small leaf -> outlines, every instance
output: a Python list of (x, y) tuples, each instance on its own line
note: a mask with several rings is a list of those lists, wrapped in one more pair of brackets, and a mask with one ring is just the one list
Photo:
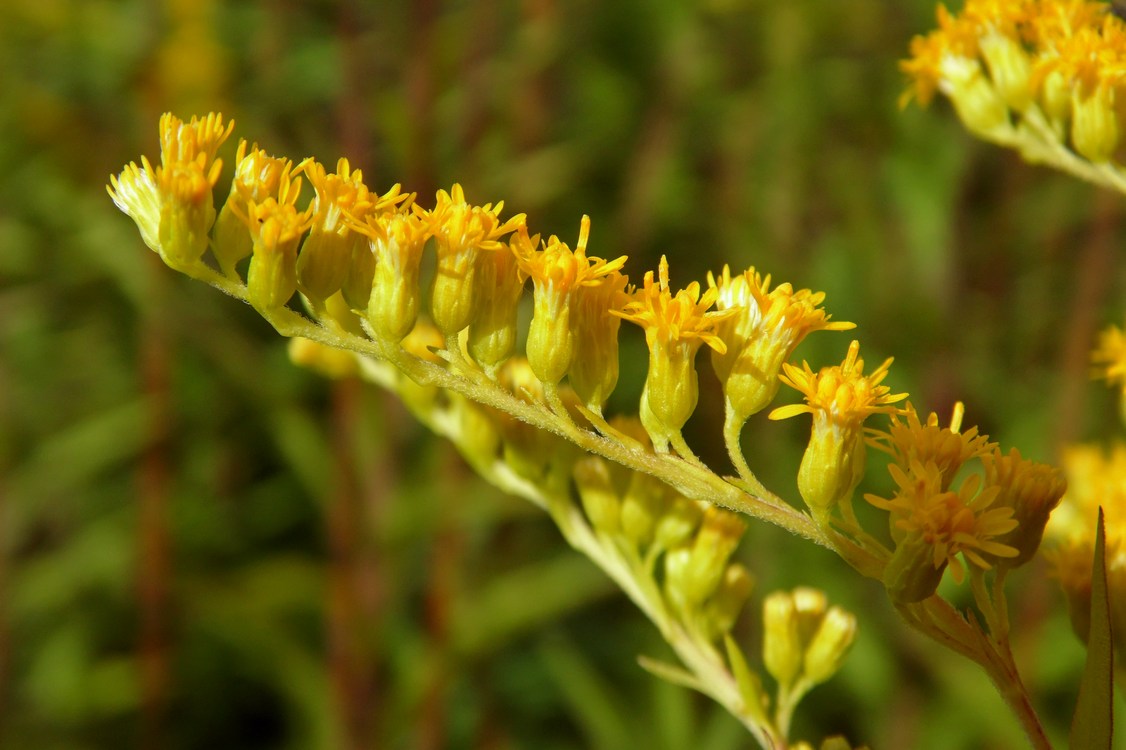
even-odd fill
[(1069, 738), (1070, 747), (1091, 750), (1111, 748), (1113, 732), (1113, 651), (1107, 587), (1105, 556), (1105, 533), (1103, 513), (1100, 507), (1098, 518), (1092, 571), (1090, 625), (1087, 646), (1087, 660)]
[(744, 711), (762, 724), (768, 723), (764, 708), (764, 695), (760, 677), (749, 668), (744, 654), (728, 633), (725, 637), (725, 644), (729, 661), (744, 703)]
[(659, 660), (648, 657), (642, 655), (638, 657), (639, 666), (655, 676), (676, 685), (707, 694), (707, 693), (699, 679), (684, 669)]

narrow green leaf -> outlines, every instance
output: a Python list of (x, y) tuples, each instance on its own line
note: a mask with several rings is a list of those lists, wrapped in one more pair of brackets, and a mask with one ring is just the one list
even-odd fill
[(644, 669), (655, 676), (676, 685), (704, 693), (704, 687), (696, 677), (684, 669), (659, 660), (643, 656), (638, 656), (639, 665)]
[(1107, 588), (1105, 557), (1105, 534), (1103, 513), (1101, 507), (1098, 516), (1092, 574), (1090, 624), (1087, 646), (1087, 659), (1069, 739), (1070, 748), (1087, 750), (1110, 749), (1112, 745), (1113, 727), (1113, 650)]
[(725, 644), (730, 664), (744, 702), (744, 710), (751, 716), (764, 725), (768, 723), (764, 705), (764, 694), (759, 676), (751, 670), (742, 651), (728, 633), (725, 637)]

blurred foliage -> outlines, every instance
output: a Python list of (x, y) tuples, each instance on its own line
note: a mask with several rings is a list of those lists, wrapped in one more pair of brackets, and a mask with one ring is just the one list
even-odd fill
[[(749, 740), (719, 709), (636, 668), (636, 653), (665, 656), (661, 640), (590, 565), (565, 547), (546, 518), (481, 484), (446, 445), (425, 435), (392, 399), (354, 383), (330, 384), (288, 365), (283, 342), (249, 310), (163, 269), (103, 192), (107, 175), (154, 148), (157, 116), (223, 110), (272, 152), (350, 158), (376, 187), (398, 181), (425, 195), (458, 180), (476, 201), (503, 199), (538, 230), (573, 239), (583, 212), (593, 217), (592, 253), (628, 254), (635, 279), (667, 253), (678, 285), (731, 262), (826, 292), (833, 316), (858, 323), (870, 361), (896, 355), (889, 384), (945, 415), (957, 397), (987, 434), (1044, 461), (1062, 445), (1111, 430), (1110, 396), (1087, 384), (1086, 354), (1098, 325), (1120, 319), (1125, 277), (1113, 249), (1121, 215), (1117, 200), (970, 139), (949, 112), (897, 111), (897, 58), (934, 17), (931, 1), (826, 3), (815, 0), (422, 2), (6, 0), (0, 7), (0, 634), (0, 747), (48, 748), (739, 748)], [(812, 739), (837, 731), (878, 748), (1007, 748), (1021, 744), (1019, 730), (982, 674), (905, 631), (881, 595), (832, 557), (769, 528), (753, 527), (742, 552), (764, 590), (813, 583), (862, 617), (859, 641), (842, 674), (807, 701), (795, 734)], [(1020, 575), (1018, 657), (1058, 742), (1065, 736), (1084, 656), (1041, 565)], [(791, 498), (805, 427), (762, 422), (748, 430), (748, 457), (768, 486)], [(720, 466), (721, 399), (707, 386), (688, 440)], [(632, 409), (644, 375), (643, 342), (626, 334), (618, 409)], [(798, 352), (817, 366), (843, 357), (848, 337), (823, 334)]]

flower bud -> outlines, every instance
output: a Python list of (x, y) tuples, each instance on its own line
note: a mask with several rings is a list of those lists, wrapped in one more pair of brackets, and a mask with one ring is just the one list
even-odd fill
[(368, 237), (370, 251), (375, 260), (370, 293), (365, 316), (375, 335), (390, 343), (400, 342), (414, 327), (418, 317), (420, 299), (420, 285), (419, 276), (422, 252), (427, 238), (424, 225), (417, 216), (397, 211), (385, 212), (374, 212), (366, 217), (366, 223), (358, 229)]
[(904, 604), (916, 603), (928, 598), (935, 593), (947, 566), (946, 559), (940, 560), (936, 566), (934, 545), (925, 540), (922, 536), (917, 534), (903, 537), (897, 544), (896, 548), (884, 571), (883, 582), (889, 595), (894, 602)]
[(767, 670), (778, 682), (780, 686), (789, 686), (795, 681), (801, 672), (803, 661), (803, 650), (798, 628), (798, 621), (793, 598), (789, 592), (779, 591), (768, 595), (763, 604), (763, 662)]
[(1031, 65), (1028, 54), (1019, 42), (1011, 37), (997, 32), (991, 32), (980, 38), (981, 53), (985, 59), (993, 85), (1004, 101), (1012, 109), (1019, 112), (1024, 111), (1032, 101), (1032, 91), (1030, 83)]
[(699, 503), (679, 495), (675, 495), (668, 509), (658, 520), (655, 532), (655, 542), (660, 548), (669, 549), (687, 543), (699, 525), (703, 514)]
[(716, 636), (730, 631), (749, 597), (754, 584), (754, 579), (745, 567), (738, 563), (728, 565), (718, 588), (707, 606), (707, 612)]
[(824, 615), (816, 632), (805, 651), (803, 671), (806, 679), (814, 684), (825, 682), (838, 671), (855, 638), (857, 623), (855, 616), (838, 607), (831, 607)]
[(866, 452), (862, 431), (843, 429), (831, 423), (829, 416), (819, 413), (814, 415), (814, 422), (810, 440), (799, 467), (798, 480), (799, 493), (817, 518), (824, 518), (839, 504), (851, 496), (863, 475)]
[(606, 460), (596, 456), (589, 456), (578, 461), (575, 466), (574, 477), (584, 511), (593, 528), (597, 531), (610, 535), (617, 534), (620, 528), (621, 500), (614, 488)]
[(480, 294), (476, 316), (469, 325), (467, 347), (472, 358), (488, 372), (494, 372), (512, 353), (515, 347), (517, 335), (517, 313), (524, 286), (525, 277), (518, 267), (516, 256), (506, 247), (482, 256), (478, 263), (477, 282), (484, 293)]
[(1117, 114), (1115, 108), (1115, 89), (1109, 86), (1102, 86), (1091, 92), (1083, 92), (1079, 86), (1072, 90), (1072, 120), (1071, 137), (1072, 145), (1079, 154), (1096, 164), (1108, 161), (1113, 155), (1117, 147), (1119, 138)]
[(1039, 547), (1051, 512), (1059, 503), (1066, 489), (1066, 484), (1059, 469), (1023, 459), (1015, 448), (1007, 455), (1002, 455), (999, 450), (982, 457), (987, 485), (996, 487), (1000, 490), (993, 507), (1011, 507), (1018, 525), (1006, 534), (997, 537), (995, 541), (1017, 549), (1016, 557), (986, 557), (990, 562), (1001, 567), (1016, 568), (1031, 560)]
[(988, 139), (1010, 130), (1011, 124), (1008, 107), (996, 89), (984, 75), (977, 60), (949, 55), (944, 57), (941, 66), (943, 77), (941, 87), (951, 100), (961, 120), (970, 131)]
[(657, 518), (663, 513), (669, 502), (670, 488), (655, 477), (639, 472), (634, 472), (630, 479), (629, 485), (622, 500), (621, 521), (623, 535), (639, 549), (646, 547), (652, 542)]
[(296, 290), (297, 282), (296, 272), (297, 246), (302, 234), (308, 226), (309, 217), (307, 212), (301, 214), (288, 202), (279, 203), (273, 197), (260, 204), (250, 204), (249, 224), (253, 240), (253, 248), (247, 279), (247, 292), (250, 303), (259, 310), (268, 311), (284, 306)]
[(594, 412), (599, 413), (617, 384), (619, 373), (618, 335), (622, 319), (610, 311), (620, 311), (628, 299), (625, 289), (629, 279), (619, 272), (615, 271), (577, 288), (574, 327), (575, 333), (575, 353), (568, 371), (568, 381), (582, 402)]

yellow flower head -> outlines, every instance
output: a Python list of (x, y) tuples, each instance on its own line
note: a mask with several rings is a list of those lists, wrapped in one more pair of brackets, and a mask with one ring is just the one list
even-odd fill
[(631, 298), (627, 290), (628, 278), (616, 269), (577, 288), (578, 301), (574, 323), (576, 333), (574, 358), (568, 373), (569, 382), (585, 405), (598, 414), (616, 386), (619, 374), (618, 337), (621, 320), (613, 311), (621, 311)]
[(886, 376), (892, 360), (888, 359), (868, 376), (863, 374), (864, 361), (859, 358), (859, 341), (853, 341), (842, 365), (822, 368), (817, 374), (805, 362), (802, 369), (784, 363), (781, 381), (803, 393), (806, 403), (778, 407), (769, 414), (770, 419), (783, 419), (809, 412), (813, 417), (810, 442), (803, 456), (798, 478), (799, 491), (807, 504), (823, 522), (837, 504), (848, 501), (863, 473), (865, 456), (862, 428), (865, 419), (873, 413), (891, 413), (897, 410), (891, 405), (906, 398), (907, 394), (892, 394), (889, 388), (880, 384)]
[(1066, 489), (1066, 483), (1060, 470), (1052, 466), (1023, 459), (1015, 447), (1006, 455), (994, 446), (993, 450), (982, 458), (985, 469), (985, 481), (988, 486), (998, 488), (999, 494), (995, 506), (1012, 508), (1017, 527), (995, 540), (1017, 550), (1019, 554), (1013, 558), (994, 560), (996, 564), (1015, 569), (1032, 559), (1040, 545), (1049, 516), (1059, 503)]
[(146, 245), (155, 252), (160, 253), (159, 227), (160, 223), (162, 197), (157, 187), (156, 172), (146, 157), (142, 157), (142, 166), (138, 167), (134, 161), (128, 164), (119, 175), (111, 175), (107, 191), (115, 204), (120, 210), (134, 220)]
[(1090, 356), (1095, 367), (1094, 372), (1096, 377), (1104, 379), (1113, 387), (1119, 387), (1126, 394), (1126, 334), (1116, 326), (1112, 325), (1100, 332), (1098, 344)]
[(420, 305), (420, 269), (422, 256), (429, 233), (429, 225), (419, 214), (399, 209), (394, 201), (388, 200), (389, 193), (376, 201), (361, 222), (352, 225), (362, 238), (362, 243), (353, 257), (352, 271), (361, 265), (355, 262), (362, 257), (371, 269), (367, 276), (367, 289), (359, 288), (356, 293), (361, 298), (366, 298), (366, 317), (376, 334), (388, 341), (399, 342), (411, 331), (417, 319)]
[(944, 5), (939, 4), (936, 13), (939, 28), (927, 35), (914, 37), (910, 44), (910, 57), (900, 62), (900, 69), (912, 79), (912, 87), (902, 96), (901, 105), (906, 104), (912, 97), (917, 98), (921, 105), (928, 105), (936, 91), (944, 85), (944, 70), (949, 64), (950, 59), (974, 59), (979, 53), (976, 29), (962, 18), (950, 14)]
[(667, 451), (670, 440), (680, 441), (680, 431), (695, 408), (698, 400), (698, 378), (694, 363), (695, 354), (704, 343), (723, 353), (727, 347), (716, 331), (720, 321), (733, 315), (736, 311), (708, 311), (718, 296), (718, 290), (712, 287), (701, 295), (699, 282), (694, 282), (674, 295), (670, 290), (667, 259), (662, 256), (656, 282), (652, 271), (646, 272), (643, 288), (635, 292), (633, 299), (623, 310), (614, 314), (642, 326), (645, 332), (650, 354), (649, 368), (641, 402), (641, 417), (658, 451)]
[(336, 173), (328, 173), (323, 165), (310, 159), (301, 166), (314, 189), (310, 232), (302, 247), (298, 262), (299, 286), (306, 295), (315, 300), (323, 300), (342, 288), (348, 278), (354, 256), (366, 247), (366, 239), (354, 233), (355, 224), (362, 221), (367, 212), (392, 210), (411, 196), (401, 195), (399, 184), (394, 185), (384, 196), (373, 195), (364, 183), (361, 170), (351, 170), (348, 160), (343, 158), (338, 161)]
[(475, 312), (475, 272), (479, 252), (507, 250), (500, 238), (524, 225), (525, 215), (519, 214), (501, 223), (499, 217), (504, 202), (479, 206), (467, 204), (462, 187), (456, 183), (450, 192), (438, 190), (435, 208), (428, 212), (418, 209), (419, 213), (425, 215), (430, 223), (429, 231), (437, 241), (437, 267), (431, 291), (431, 312), (435, 323), (449, 339), (470, 324)]
[(167, 167), (175, 163), (193, 162), (202, 157), (205, 170), (211, 166), (219, 147), (229, 136), (233, 129), (234, 122), (230, 120), (224, 127), (222, 114), (212, 112), (202, 119), (194, 116), (187, 124), (170, 113), (165, 113), (160, 119), (159, 125), (162, 160), (162, 165)]
[(850, 322), (829, 322), (829, 317), (820, 306), (825, 294), (804, 289), (795, 292), (790, 284), (784, 283), (770, 291), (770, 276), (763, 277), (752, 268), (733, 277), (725, 264), (718, 280), (709, 272), (708, 286), (717, 290), (716, 306), (719, 311), (732, 311), (733, 315), (720, 323), (716, 331), (727, 347), (725, 352), (712, 351), (713, 367), (723, 385), (726, 399), (735, 419), (740, 423), (767, 406), (776, 394), (780, 384), (778, 377), (782, 364), (809, 333), (819, 330), (841, 331), (856, 327)]
[[(1103, 507), (1108, 546), (1113, 542), (1126, 542), (1126, 444), (1117, 441), (1107, 449), (1097, 445), (1073, 445), (1063, 453), (1063, 466), (1067, 479), (1067, 491), (1060, 505), (1052, 515), (1046, 531), (1049, 538), (1059, 543), (1076, 542), (1087, 542), (1093, 547), (1095, 525), (1099, 506)], [(1126, 566), (1126, 553), (1122, 562)]]
[(841, 430), (855, 429), (870, 415), (876, 413), (893, 413), (898, 410), (892, 405), (908, 397), (906, 393), (892, 394), (889, 387), (881, 385), (893, 361), (890, 357), (870, 374), (863, 375), (864, 361), (859, 356), (859, 341), (853, 341), (842, 364), (823, 368), (815, 374), (805, 361), (802, 369), (788, 364), (783, 365), (784, 375), (780, 376), (781, 381), (803, 393), (807, 404), (793, 404), (774, 409), (769, 416), (776, 421), (809, 412), (815, 419), (824, 418)]
[(297, 289), (297, 253), (299, 240), (312, 223), (311, 208), (299, 212), (294, 205), (300, 191), (300, 177), (281, 183), (277, 197), (269, 197), (261, 202), (250, 202), (244, 220), (251, 231), (252, 253), (247, 279), (248, 299), (256, 308), (268, 310), (284, 306)]
[(981, 476), (973, 475), (964, 480), (956, 491), (943, 490), (941, 472), (934, 463), (922, 464), (915, 460), (906, 472), (895, 464), (888, 468), (899, 489), (890, 500), (869, 494), (864, 497), (870, 503), (889, 512), (896, 549), (885, 571), (884, 582), (894, 600), (902, 602), (920, 601), (934, 593), (943, 571), (949, 566), (955, 580), (960, 583), (965, 575), (958, 554), (980, 569), (987, 570), (992, 566), (985, 556), (997, 558), (1016, 557), (1018, 550), (997, 540), (1018, 526), (1011, 507), (993, 507), (1000, 491), (997, 486), (987, 487), (979, 492)]
[(940, 427), (936, 413), (931, 413), (925, 423), (921, 421), (913, 405), (908, 402), (901, 415), (893, 413), (891, 423), (886, 431), (874, 430), (870, 433), (872, 445), (891, 454), (895, 462), (902, 468), (906, 469), (914, 462), (935, 464), (942, 479), (942, 490), (946, 490), (963, 464), (972, 459), (987, 455), (995, 448), (986, 435), (979, 435), (976, 426), (962, 432), (961, 425), (964, 409), (961, 402), (956, 403), (949, 427)]
[(215, 159), (216, 150), (230, 134), (233, 123), (223, 126), (221, 115), (212, 114), (202, 120), (194, 118), (187, 124), (167, 112), (160, 120), (161, 166), (154, 168), (147, 158), (142, 157), (142, 167), (131, 162), (118, 177), (111, 176), (108, 192), (118, 207), (136, 222), (147, 245), (159, 253), (165, 261), (174, 267), (183, 268), (198, 263), (208, 247), (208, 234), (215, 220), (212, 190), (221, 172), (221, 161)]
[(222, 271), (229, 277), (235, 277), (235, 264), (251, 254), (252, 242), (245, 222), (239, 217), (246, 215), (250, 201), (260, 202), (271, 196), (278, 195), (282, 184), (291, 181), (293, 166), (292, 160), (269, 156), (255, 144), (248, 147), (248, 142), (242, 139), (236, 152), (235, 171), (228, 197), (219, 213), (215, 226), (213, 251)]
[(514, 351), (517, 338), (518, 310), (526, 279), (517, 256), (518, 249), (535, 242), (528, 237), (526, 227), (520, 227), (510, 240), (511, 251), (501, 250), (488, 253), (479, 259), (477, 281), (481, 289), (490, 290), (479, 299), (477, 313), (469, 326), (466, 344), (470, 355), (491, 376), (495, 376), (497, 369)]
[(533, 282), (534, 296), (533, 318), (529, 330), (527, 348), (529, 363), (541, 382), (552, 384), (559, 383), (574, 362), (576, 325), (573, 319), (576, 295), (581, 287), (600, 284), (600, 280), (617, 272), (626, 260), (625, 255), (611, 261), (585, 255), (590, 229), (589, 217), (583, 216), (579, 234), (574, 250), (553, 234), (538, 252), (533, 240), (523, 239), (513, 245), (522, 269)]

